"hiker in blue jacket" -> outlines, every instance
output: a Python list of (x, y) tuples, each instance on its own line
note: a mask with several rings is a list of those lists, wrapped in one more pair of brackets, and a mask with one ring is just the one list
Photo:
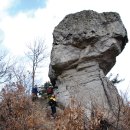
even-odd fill
[(33, 88), (32, 86), (32, 101), (36, 100), (38, 97), (37, 93), (38, 95), (38, 89), (36, 84)]

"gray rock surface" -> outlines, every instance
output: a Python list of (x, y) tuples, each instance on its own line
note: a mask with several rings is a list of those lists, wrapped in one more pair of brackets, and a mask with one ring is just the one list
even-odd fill
[(92, 105), (98, 105), (106, 108), (110, 110), (116, 110), (116, 107), (118, 107), (117, 98), (120, 98), (117, 90), (113, 84), (107, 80), (105, 76), (110, 70), (114, 65), (116, 61), (116, 57), (121, 53), (125, 46), (128, 41), (127, 37), (127, 33), (118, 13), (112, 12), (97, 13), (97, 12), (91, 10), (85, 11), (85, 10), (74, 14), (70, 14), (65, 17), (55, 28), (53, 34), (53, 46), (51, 54), (51, 60), (49, 72), (49, 76), (51, 81), (53, 85), (58, 85), (59, 92), (57, 96), (59, 101), (66, 106), (70, 103), (70, 97), (74, 97), (84, 105), (84, 107), (92, 109)]

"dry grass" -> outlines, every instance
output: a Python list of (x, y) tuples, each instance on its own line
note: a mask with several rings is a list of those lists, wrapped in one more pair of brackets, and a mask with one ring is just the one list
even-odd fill
[(120, 116), (120, 120), (119, 124), (121, 125), (124, 130), (130, 130), (130, 104), (128, 101), (122, 108), (122, 115)]
[(40, 130), (41, 127), (44, 123), (45, 125), (45, 120), (44, 116), (45, 110), (41, 108), (39, 104), (37, 103), (32, 102), (31, 98), (26, 95), (25, 92), (24, 87), (21, 85), (17, 85), (15, 89), (16, 90), (10, 90), (6, 87), (2, 95), (3, 99), (1, 103), (0, 104), (0, 125), (2, 130), (35, 130)]
[(120, 104), (120, 110), (116, 110), (121, 112), (119, 114), (119, 116), (117, 113), (117, 116), (100, 107), (95, 107), (92, 111), (91, 117), (86, 120), (85, 119), (87, 115), (85, 117), (84, 112), (84, 110), (79, 103), (77, 106), (77, 102), (72, 102), (70, 106), (63, 111), (60, 115), (56, 121), (56, 126), (55, 130), (130, 130), (130, 105), (128, 102), (125, 104)]
[(31, 97), (26, 95), (24, 87), (21, 85), (17, 84), (15, 90), (8, 89), (8, 87), (6, 87), (2, 94), (2, 101), (0, 104), (0, 130), (130, 130), (130, 107), (128, 102), (120, 106), (120, 115), (116, 117), (115, 117), (99, 107), (94, 107), (96, 108), (92, 111), (92, 115), (89, 119), (85, 120), (84, 111), (83, 107), (78, 103), (74, 100), (73, 99), (70, 105), (70, 106), (63, 110), (58, 110), (57, 116), (56, 119), (51, 119), (50, 116), (50, 111), (47, 109), (46, 111), (46, 104), (42, 103), (44, 101), (42, 100), (37, 102), (32, 102)]
[(57, 118), (56, 122), (56, 126), (55, 130), (83, 130), (85, 129), (84, 124), (84, 111), (80, 104), (77, 105), (77, 102), (75, 106), (75, 102), (76, 101), (72, 100), (71, 105), (63, 111), (64, 112), (60, 114)]

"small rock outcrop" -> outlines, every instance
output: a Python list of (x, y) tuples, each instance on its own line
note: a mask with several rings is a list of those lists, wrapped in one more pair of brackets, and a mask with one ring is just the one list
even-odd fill
[(97, 13), (97, 12), (90, 10), (86, 11), (82, 11), (77, 13), (67, 15), (55, 28), (53, 34), (53, 46), (51, 54), (51, 61), (49, 71), (49, 76), (52, 84), (58, 86), (59, 91), (58, 96), (58, 101), (67, 106), (70, 100), (70, 97), (74, 97), (84, 105), (84, 107), (92, 109), (92, 105), (98, 105), (106, 108), (110, 110), (116, 110), (118, 100), (119, 96), (118, 92), (114, 85), (110, 82), (109, 82), (105, 76), (110, 70), (114, 65), (116, 61), (116, 57), (121, 53), (125, 46), (128, 41), (127, 37), (127, 33), (118, 13), (112, 12)]

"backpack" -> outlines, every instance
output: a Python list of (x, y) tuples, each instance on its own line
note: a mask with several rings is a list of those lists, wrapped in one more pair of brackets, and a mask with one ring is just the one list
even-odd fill
[(47, 87), (47, 94), (52, 94), (53, 93), (53, 89), (49, 87), (48, 89)]

